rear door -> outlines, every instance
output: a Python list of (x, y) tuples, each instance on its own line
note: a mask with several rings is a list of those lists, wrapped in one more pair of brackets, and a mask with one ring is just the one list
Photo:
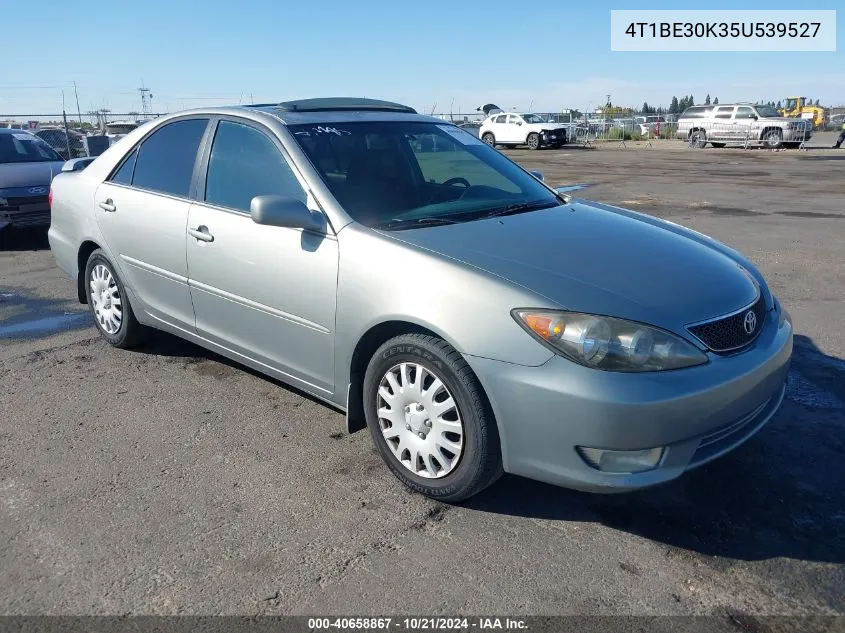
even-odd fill
[(708, 139), (723, 142), (727, 142), (736, 140), (737, 136), (736, 122), (733, 120), (734, 106), (719, 106), (714, 111), (712, 129), (707, 130)]
[(209, 118), (185, 118), (161, 126), (144, 139), (122, 162), (107, 180), (99, 186), (95, 195), (95, 213), (98, 225), (125, 284), (141, 302), (135, 309), (142, 309), (153, 318), (190, 331), (194, 330), (194, 314), (187, 282), (186, 245), (186, 229), (199, 148), (209, 123)]
[(256, 195), (279, 195), (298, 198), (320, 213), (293, 171), (277, 138), (268, 130), (250, 121), (224, 118), (217, 123), (203, 175), (198, 186), (198, 201), (189, 209), (187, 263), (198, 334), (230, 350), (246, 356), (303, 383), (329, 392), (333, 386), (333, 342), (338, 262), (338, 246), (334, 234), (255, 224), (250, 217), (250, 201)]

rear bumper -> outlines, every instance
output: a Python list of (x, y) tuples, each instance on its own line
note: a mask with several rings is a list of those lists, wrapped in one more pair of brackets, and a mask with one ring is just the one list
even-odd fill
[[(509, 472), (561, 486), (596, 492), (622, 492), (666, 482), (733, 449), (753, 435), (773, 416), (781, 402), (792, 350), (793, 330), (788, 317), (769, 311), (764, 329), (751, 347), (731, 357), (712, 356), (710, 362), (699, 367), (659, 373), (628, 374), (591, 370), (557, 356), (540, 367), (527, 367), (472, 357), (466, 358), (484, 386), (496, 414), (502, 445), (504, 468)], [(663, 457), (653, 469), (637, 473), (608, 473), (588, 465), (575, 448), (580, 447), (628, 451), (663, 447)]]

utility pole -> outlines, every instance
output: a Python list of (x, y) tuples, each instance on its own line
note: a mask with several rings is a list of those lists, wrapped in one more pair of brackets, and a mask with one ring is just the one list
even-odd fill
[(68, 160), (69, 160), (73, 157), (70, 150), (69, 135), (67, 119), (65, 109), (65, 97), (64, 90), (62, 90), (62, 113), (64, 125), (67, 154)]
[(151, 101), (153, 96), (149, 88), (144, 87), (144, 83), (142, 79), (142, 85), (138, 90), (141, 96), (142, 111), (144, 118), (148, 118), (151, 113)]
[(79, 104), (76, 82), (74, 81), (73, 83), (78, 116), (79, 125), (82, 126), (82, 122), (81, 111)]

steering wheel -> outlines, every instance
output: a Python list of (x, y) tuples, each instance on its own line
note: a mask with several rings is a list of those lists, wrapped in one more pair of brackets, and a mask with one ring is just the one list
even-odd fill
[(450, 186), (458, 184), (462, 184), (465, 188), (469, 188), (471, 186), (468, 180), (462, 177), (454, 177), (449, 179), (442, 183), (442, 186)]

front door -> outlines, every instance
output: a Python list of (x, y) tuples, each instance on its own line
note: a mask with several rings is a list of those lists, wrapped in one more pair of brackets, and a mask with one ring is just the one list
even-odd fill
[(141, 142), (139, 146), (126, 157), (110, 178), (98, 187), (94, 200), (97, 223), (124, 283), (139, 299), (136, 309), (144, 310), (150, 317), (193, 332), (194, 314), (187, 282), (186, 247), (186, 231), (190, 205), (189, 198), (199, 146), (208, 125), (208, 119), (182, 119), (162, 126)]
[(279, 142), (270, 132), (246, 122), (224, 119), (218, 123), (210, 153), (203, 190), (198, 192), (198, 201), (190, 209), (188, 225), (187, 265), (198, 334), (217, 344), (259, 362), (310, 387), (330, 392), (333, 387), (333, 348), (338, 260), (338, 247), (334, 235), (256, 224), (248, 211), (253, 196), (273, 194), (298, 198), (311, 204), (283, 154)]

